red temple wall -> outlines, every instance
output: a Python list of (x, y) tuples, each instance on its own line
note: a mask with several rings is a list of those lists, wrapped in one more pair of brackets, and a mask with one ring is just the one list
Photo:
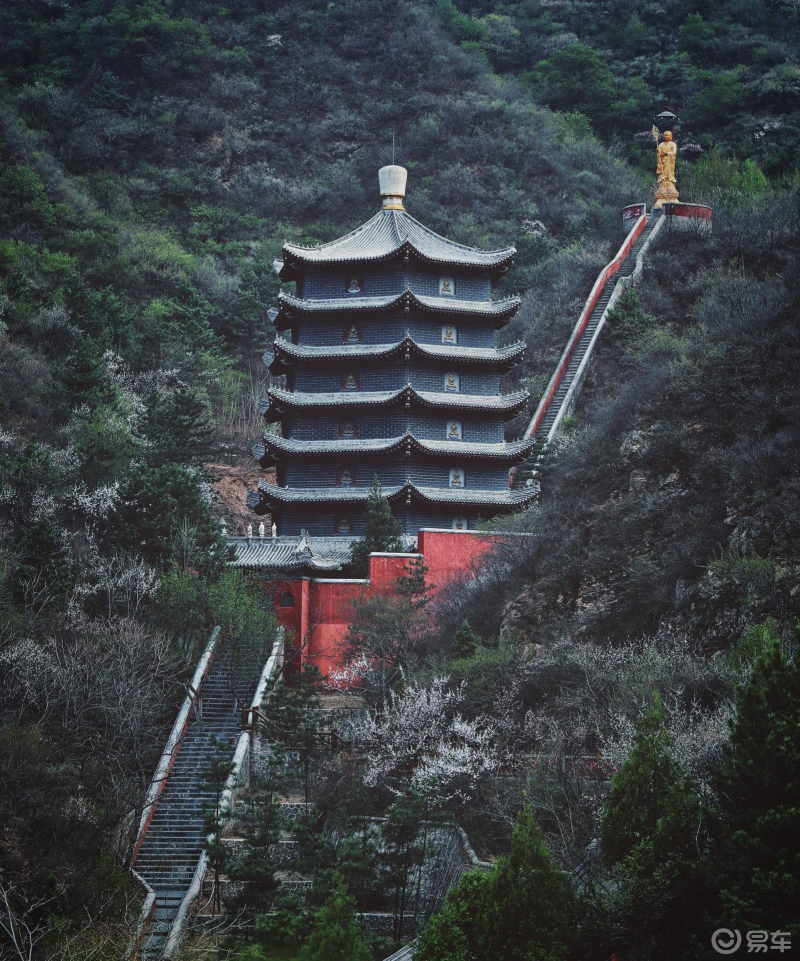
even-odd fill
[[(428, 569), (426, 577), (435, 594), (455, 577), (474, 575), (479, 568), (481, 558), (497, 538), (472, 532), (421, 530), (418, 539), (419, 554), (371, 554), (369, 560), (369, 576), (365, 579), (341, 579), (300, 576), (265, 583), (273, 598), (274, 608), (279, 622), (287, 631), (286, 669), (289, 674), (298, 671), (303, 663), (314, 664), (325, 677), (333, 669), (343, 667), (346, 659), (343, 649), (343, 640), (352, 617), (352, 602), (377, 593), (390, 592), (415, 557), (422, 556)], [(290, 594), (293, 606), (285, 606)]]

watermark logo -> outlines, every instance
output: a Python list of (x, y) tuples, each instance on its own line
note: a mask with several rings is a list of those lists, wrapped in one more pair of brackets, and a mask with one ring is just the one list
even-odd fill
[[(753, 930), (745, 933), (746, 947), (747, 953), (765, 953), (770, 950), (775, 950), (781, 953), (791, 950), (791, 940), (789, 932), (775, 931)], [(742, 933), (737, 929), (720, 928), (715, 931), (711, 938), (711, 947), (720, 955), (731, 955), (737, 952), (742, 945), (743, 941)]]
[(742, 941), (741, 931), (722, 928), (714, 932), (711, 939), (711, 943), (714, 950), (718, 953), (724, 955), (729, 955), (735, 953), (741, 945)]

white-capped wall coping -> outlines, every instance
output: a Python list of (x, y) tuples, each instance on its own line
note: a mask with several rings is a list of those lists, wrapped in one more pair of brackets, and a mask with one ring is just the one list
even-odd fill
[(131, 867), (130, 872), (134, 878), (143, 888), (145, 892), (145, 898), (140, 915), (129, 946), (126, 957), (130, 959), (135, 959), (155, 907), (156, 899), (156, 894), (154, 890), (144, 878)]

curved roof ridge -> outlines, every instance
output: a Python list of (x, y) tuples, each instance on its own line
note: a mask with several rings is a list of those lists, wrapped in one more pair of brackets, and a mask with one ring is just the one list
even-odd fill
[[(393, 212), (403, 217), (403, 222), (408, 222), (414, 230), (418, 230), (427, 236), (435, 238), (436, 240), (456, 249), (485, 255), (502, 254), (507, 257), (516, 253), (516, 247), (512, 245), (504, 248), (480, 248), (463, 244), (445, 237), (423, 224), (406, 211), (406, 210)], [(407, 239), (411, 240), (410, 232), (407, 232)]]
[(404, 249), (413, 251), (422, 259), (436, 264), (492, 269), (502, 269), (510, 263), (516, 252), (515, 246), (483, 250), (450, 240), (424, 226), (404, 210), (382, 210), (364, 224), (339, 238), (318, 245), (303, 245), (285, 241), (283, 245), (283, 261), (276, 261), (276, 268), (283, 280), (288, 279), (298, 265), (291, 258), (309, 264), (344, 264), (350, 262), (376, 261), (388, 259)]
[(383, 210), (379, 210), (376, 214), (367, 221), (352, 230), (341, 236), (332, 240), (316, 244), (305, 245), (296, 243), (289, 241), (284, 241), (283, 246), (284, 249), (291, 248), (302, 251), (315, 251), (322, 250), (333, 245), (340, 244), (357, 236), (375, 225), (376, 221), (379, 221), (384, 212)]

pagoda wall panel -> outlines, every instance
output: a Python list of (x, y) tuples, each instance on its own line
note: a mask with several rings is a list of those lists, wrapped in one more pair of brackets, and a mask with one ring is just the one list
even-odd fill
[[(298, 285), (298, 293), (306, 299), (332, 299), (345, 297), (350, 278), (354, 275), (363, 280), (365, 296), (385, 296), (400, 293), (407, 289), (423, 295), (438, 296), (440, 292), (440, 278), (445, 275), (455, 279), (455, 295), (458, 299), (475, 300), (489, 300), (492, 283), (487, 272), (462, 273), (445, 266), (440, 269), (402, 268), (388, 264), (377, 267), (356, 264), (347, 268), (328, 270), (317, 268), (310, 268), (305, 271), (304, 283)], [(351, 297), (355, 300), (361, 295), (352, 293)]]
[[(403, 364), (396, 360), (379, 366), (368, 366), (354, 363), (348, 368), (359, 373), (361, 391), (380, 391), (397, 390), (409, 384), (420, 390), (442, 392), (446, 370), (444, 366), (437, 368), (425, 367), (415, 364)], [(296, 371), (292, 390), (302, 392), (341, 392), (344, 367), (301, 366)], [(495, 395), (500, 393), (500, 375), (492, 372), (466, 369), (454, 361), (451, 369), (459, 373), (461, 393)]]
[[(333, 536), (335, 518), (342, 513), (352, 519), (354, 535), (359, 536), (363, 533), (363, 514), (349, 508), (332, 509), (329, 505), (317, 507), (313, 504), (304, 506), (298, 505), (283, 508), (278, 518), (279, 534), (283, 536), (296, 536), (305, 530), (312, 536)], [(476, 524), (480, 515), (476, 511), (455, 506), (448, 510), (434, 508), (429, 511), (413, 509), (398, 509), (394, 511), (406, 531), (417, 531), (422, 527), (433, 527), (450, 529), (455, 516), (466, 517), (471, 529)]]
[(401, 457), (396, 461), (388, 463), (384, 460), (371, 462), (367, 459), (360, 461), (346, 460), (314, 463), (290, 462), (286, 467), (285, 479), (290, 488), (310, 489), (329, 487), (336, 487), (339, 468), (346, 465), (355, 479), (354, 487), (369, 489), (376, 474), (383, 487), (401, 486), (409, 477), (417, 486), (447, 488), (449, 484), (449, 469), (458, 466), (466, 475), (466, 489), (505, 490), (508, 486), (508, 469), (504, 466), (473, 466), (468, 460), (455, 458), (440, 463), (415, 461)]
[[(339, 422), (343, 419), (352, 419), (358, 426), (358, 438), (387, 438), (398, 437), (409, 429), (420, 439), (433, 440), (446, 440), (448, 422), (453, 418), (459, 420), (463, 427), (463, 440), (469, 442), (498, 443), (504, 441), (505, 422), (499, 418), (474, 418), (460, 413), (443, 411), (434, 413), (409, 415), (403, 412), (367, 413), (330, 408), (330, 413), (295, 415), (290, 418), (286, 436), (300, 440), (333, 440), (339, 438)], [(453, 449), (457, 450), (460, 441), (452, 440)]]
[(330, 314), (325, 318), (305, 318), (298, 326), (297, 343), (306, 346), (341, 346), (344, 341), (344, 331), (354, 324), (361, 332), (362, 344), (390, 344), (400, 342), (408, 332), (417, 343), (441, 345), (441, 333), (443, 324), (450, 322), (457, 328), (459, 346), (495, 348), (495, 331), (493, 326), (469, 321), (457, 315), (431, 314), (424, 318), (399, 316), (363, 316), (357, 313)]

